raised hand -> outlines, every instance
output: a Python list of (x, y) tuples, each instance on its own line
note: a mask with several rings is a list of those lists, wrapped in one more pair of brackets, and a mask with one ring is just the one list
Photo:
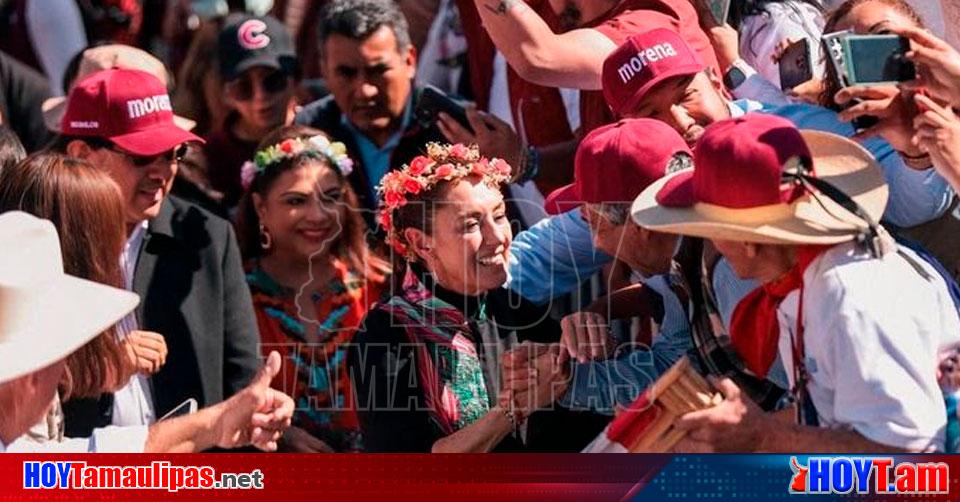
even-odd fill
[(941, 101), (960, 106), (960, 53), (949, 44), (925, 30), (912, 27), (898, 27), (891, 30), (912, 40), (912, 49), (905, 56), (917, 65), (918, 79), (901, 85), (906, 89), (914, 91), (922, 88), (931, 96)]
[(915, 104), (898, 87), (891, 85), (861, 85), (844, 88), (836, 94), (835, 99), (841, 107), (856, 99), (861, 101), (840, 112), (839, 119), (843, 121), (851, 121), (862, 116), (875, 116), (880, 121), (872, 127), (857, 134), (858, 138), (880, 136), (888, 142), (898, 151), (911, 156), (920, 156), (924, 153), (913, 142), (913, 119), (917, 112)]
[(614, 352), (616, 340), (610, 335), (607, 320), (603, 315), (593, 312), (581, 311), (565, 316), (561, 321), (561, 350), (565, 350), (571, 359), (584, 363), (589, 360), (606, 359)]
[(472, 133), (444, 112), (439, 114), (438, 127), (447, 139), (453, 143), (461, 143), (466, 145), (475, 144), (479, 147), (481, 154), (487, 157), (495, 157), (502, 158), (515, 168), (519, 166), (523, 151), (523, 147), (521, 139), (508, 123), (490, 114), (477, 110), (475, 106), (470, 105), (465, 108), (467, 118), (474, 133)]
[(145, 375), (156, 374), (165, 363), (168, 352), (164, 337), (158, 333), (147, 331), (135, 330), (125, 336), (121, 343), (126, 355), (127, 369), (128, 374), (124, 382), (135, 373), (141, 373)]
[(215, 406), (221, 407), (221, 413), (216, 425), (217, 437), (217, 446), (224, 448), (234, 448), (250, 444), (264, 451), (273, 451), (277, 449), (277, 441), (290, 425), (295, 403), (289, 396), (270, 387), (270, 383), (280, 369), (281, 362), (279, 353), (271, 352), (264, 366), (248, 386), (228, 400)]
[(933, 166), (943, 177), (951, 183), (955, 190), (960, 189), (960, 119), (950, 106), (943, 106), (928, 97), (919, 94), (914, 97), (918, 107), (921, 111), (914, 120), (915, 132), (913, 139), (914, 144), (930, 155)]

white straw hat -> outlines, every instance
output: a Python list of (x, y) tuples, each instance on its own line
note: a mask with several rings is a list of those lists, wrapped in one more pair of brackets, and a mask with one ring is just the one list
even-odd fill
[(44, 368), (64, 358), (118, 321), (137, 306), (139, 298), (136, 294), (65, 274), (57, 232), (52, 223), (17, 210), (0, 214), (0, 320), (0, 384)]

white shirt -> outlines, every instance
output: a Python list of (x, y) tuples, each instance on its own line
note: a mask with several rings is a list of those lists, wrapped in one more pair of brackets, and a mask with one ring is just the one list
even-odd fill
[(821, 77), (823, 73), (823, 64), (819, 56), (820, 40), (824, 25), (823, 15), (813, 6), (804, 2), (794, 0), (781, 3), (767, 3), (764, 8), (765, 13), (744, 18), (740, 28), (740, 56), (765, 79), (780, 89), (779, 64), (771, 59), (778, 45), (786, 39), (797, 40), (804, 38), (809, 40), (814, 73), (814, 77)]
[[(114, 393), (112, 420), (112, 425), (123, 426), (150, 425), (156, 421), (149, 378), (139, 373), (132, 377), (126, 385)], [(135, 228), (126, 243), (125, 248), (120, 260), (125, 282), (125, 289), (133, 291), (133, 280), (139, 254), (147, 227), (147, 222), (145, 221)], [(118, 334), (121, 340), (129, 333), (139, 328), (135, 310), (123, 318), (118, 324)]]
[(9, 446), (0, 442), (0, 452), (21, 453), (130, 453), (143, 453), (149, 430), (146, 425), (123, 427), (112, 426), (94, 429), (91, 436), (87, 438), (63, 438), (63, 413), (59, 395), (55, 395), (45, 416), (40, 422), (46, 429), (48, 425), (50, 430), (38, 435), (32, 430), (15, 439)]
[[(808, 389), (822, 426), (851, 428), (872, 441), (900, 448), (928, 451), (944, 449), (946, 417), (944, 400), (937, 381), (937, 365), (945, 351), (960, 344), (960, 318), (942, 278), (931, 266), (908, 249), (900, 248), (926, 271), (932, 280), (924, 279), (905, 258), (892, 252), (881, 259), (873, 259), (850, 243), (836, 246), (813, 261), (804, 274), (803, 316), (806, 363), (810, 376)], [(789, 294), (778, 310), (781, 332), (779, 351), (792, 386), (794, 378), (790, 339), (795, 329), (799, 295), (798, 290)]]
[(9, 445), (0, 444), (0, 452), (13, 453), (143, 453), (148, 434), (148, 427), (143, 425), (122, 427), (112, 426), (94, 429), (92, 435), (88, 438), (66, 438), (61, 441), (37, 442), (23, 436), (15, 440)]

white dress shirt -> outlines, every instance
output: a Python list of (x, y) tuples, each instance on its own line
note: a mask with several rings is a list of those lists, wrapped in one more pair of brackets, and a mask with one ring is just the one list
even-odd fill
[[(132, 377), (126, 385), (114, 393), (112, 424), (118, 426), (126, 426), (149, 425), (156, 422), (149, 377), (138, 373)], [(147, 222), (143, 221), (133, 232), (127, 240), (124, 251), (120, 258), (121, 267), (124, 275), (126, 289), (132, 291), (134, 275), (140, 250), (147, 227)], [(135, 310), (123, 318), (118, 324), (118, 335), (121, 340), (129, 333), (139, 328)]]

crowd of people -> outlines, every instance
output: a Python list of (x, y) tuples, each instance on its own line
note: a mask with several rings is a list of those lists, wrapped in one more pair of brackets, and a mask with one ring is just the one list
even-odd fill
[[(192, 451), (389, 452), (581, 451), (677, 362), (690, 362), (724, 398), (719, 404), (676, 416), (677, 452), (953, 452), (960, 448), (960, 249), (953, 240), (960, 228), (960, 53), (955, 46), (960, 8), (954, 1), (860, 0), (731, 0), (725, 19), (705, 0), (299, 0), (244, 2), (70, 1), (0, 0), (0, 15), (11, 27), (0, 45), (0, 451), (188, 452)], [(903, 36), (915, 74), (902, 82), (852, 83), (820, 48), (837, 33)], [(791, 88), (781, 81), (781, 56), (800, 40), (808, 41), (811, 78)], [(57, 34), (43, 29), (54, 14), (66, 20)]]

